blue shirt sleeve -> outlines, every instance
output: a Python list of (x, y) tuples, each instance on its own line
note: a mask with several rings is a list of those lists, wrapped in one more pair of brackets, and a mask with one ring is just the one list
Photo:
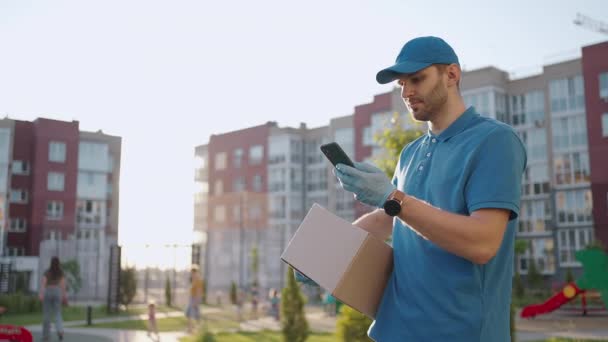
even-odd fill
[(465, 198), (469, 213), (484, 208), (492, 208), (507, 209), (511, 211), (509, 221), (518, 217), (521, 192), (522, 175), (525, 169), (527, 160), (525, 149), (520, 139), (512, 129), (501, 125), (491, 131), (479, 148), (472, 164), (470, 175), (465, 186)]

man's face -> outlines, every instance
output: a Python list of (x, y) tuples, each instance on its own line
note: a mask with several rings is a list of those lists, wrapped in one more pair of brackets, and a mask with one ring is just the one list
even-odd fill
[(398, 83), (401, 87), (401, 94), (406, 106), (415, 119), (419, 121), (427, 121), (432, 120), (447, 101), (448, 97), (448, 93), (444, 75), (436, 66), (430, 66), (413, 74), (405, 75), (399, 78)]

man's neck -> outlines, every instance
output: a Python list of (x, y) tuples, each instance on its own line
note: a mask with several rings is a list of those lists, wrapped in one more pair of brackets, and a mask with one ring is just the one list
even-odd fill
[(466, 107), (461, 97), (457, 96), (450, 101), (450, 99), (446, 102), (441, 110), (437, 114), (433, 120), (428, 121), (428, 126), (430, 130), (434, 135), (438, 135), (451, 125), (451, 124), (463, 114), (466, 109)]

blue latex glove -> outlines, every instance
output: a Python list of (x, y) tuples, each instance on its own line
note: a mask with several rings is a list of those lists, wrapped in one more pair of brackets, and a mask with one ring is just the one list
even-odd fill
[(344, 190), (354, 193), (357, 200), (366, 204), (376, 207), (381, 208), (392, 191), (396, 188), (382, 170), (370, 164), (355, 162), (354, 168), (343, 164), (336, 165), (335, 174), (339, 180)]
[(298, 271), (296, 270), (294, 270), (295, 280), (306, 285), (309, 285), (318, 286), (318, 284)]

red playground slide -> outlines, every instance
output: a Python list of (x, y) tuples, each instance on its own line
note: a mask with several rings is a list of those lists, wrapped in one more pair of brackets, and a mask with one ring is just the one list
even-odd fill
[(583, 292), (575, 283), (569, 283), (559, 292), (550, 298), (544, 303), (540, 304), (535, 304), (524, 307), (521, 313), (521, 318), (531, 318), (538, 315), (543, 314), (554, 311), (560, 307), (564, 304), (572, 300), (578, 295)]

